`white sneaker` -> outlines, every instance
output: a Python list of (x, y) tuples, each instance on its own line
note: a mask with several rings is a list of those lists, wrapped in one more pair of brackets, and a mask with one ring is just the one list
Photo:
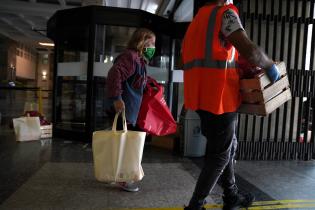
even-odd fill
[(139, 187), (133, 182), (118, 182), (117, 184), (119, 185), (122, 190), (129, 192), (137, 192), (139, 191)]

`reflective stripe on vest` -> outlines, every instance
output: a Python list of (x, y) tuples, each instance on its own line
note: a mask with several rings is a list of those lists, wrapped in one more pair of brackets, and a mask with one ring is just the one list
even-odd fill
[(205, 59), (195, 59), (183, 65), (183, 69), (186, 70), (194, 68), (203, 68), (201, 67), (208, 68), (213, 68), (225, 70), (228, 68), (236, 68), (236, 64), (234, 59), (231, 61), (213, 60), (212, 57), (213, 35), (214, 37), (214, 28), (216, 20), (217, 13), (219, 9), (219, 7), (215, 7), (212, 11), (209, 17), (206, 39)]

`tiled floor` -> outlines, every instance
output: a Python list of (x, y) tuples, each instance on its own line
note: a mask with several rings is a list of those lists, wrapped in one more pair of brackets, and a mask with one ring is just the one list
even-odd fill
[[(155, 148), (148, 145), (144, 149), (143, 166), (146, 176), (140, 184), (141, 191), (137, 193), (130, 193), (122, 192), (116, 186), (97, 182), (94, 178), (91, 145), (86, 143), (58, 139), (24, 143), (15, 143), (12, 131), (0, 128), (0, 210), (12, 209), (116, 209), (129, 208), (138, 209), (142, 208), (177, 209), (187, 203), (190, 197), (202, 165), (203, 160), (199, 158), (189, 159), (174, 155), (171, 151)], [(254, 209), (268, 209), (260, 205), (267, 205), (269, 209), (315, 209), (315, 162), (277, 161), (237, 161), (236, 168), (238, 185), (240, 189), (250, 191), (255, 194), (257, 201), (272, 201), (272, 203), (256, 203)], [(217, 186), (208, 198), (209, 204), (221, 204), (221, 188)]]

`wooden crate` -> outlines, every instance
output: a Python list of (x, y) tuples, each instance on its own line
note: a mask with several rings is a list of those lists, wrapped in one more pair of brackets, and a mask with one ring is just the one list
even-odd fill
[(48, 125), (40, 126), (42, 132), (41, 137), (41, 139), (46, 138), (52, 138), (52, 124)]
[(280, 71), (281, 79), (276, 82), (272, 84), (269, 79), (267, 75), (263, 73), (259, 75), (252, 79), (241, 79), (241, 86), (242, 104), (237, 112), (256, 115), (262, 116), (266, 116), (275, 110), (283, 104), (292, 98), (291, 93), (289, 86), (289, 82), (286, 70), (285, 62), (281, 62), (277, 65)]

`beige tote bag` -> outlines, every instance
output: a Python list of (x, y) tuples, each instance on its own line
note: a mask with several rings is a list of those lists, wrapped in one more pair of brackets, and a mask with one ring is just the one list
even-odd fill
[(119, 117), (119, 113), (116, 114), (111, 131), (106, 130), (102, 131), (97, 131), (93, 133), (93, 139), (92, 144), (94, 164), (94, 168), (95, 176), (98, 181), (107, 182), (119, 182), (138, 181), (143, 178), (144, 174), (141, 164), (146, 133), (137, 131), (127, 131), (127, 125), (125, 116), (125, 112), (123, 110), (122, 114), (123, 124), (123, 130), (119, 131), (116, 130), (118, 115)]
[(13, 124), (16, 137), (16, 141), (26, 141), (39, 140), (41, 136), (40, 121), (39, 117), (19, 117), (21, 118), (17, 118), (13, 119)]

